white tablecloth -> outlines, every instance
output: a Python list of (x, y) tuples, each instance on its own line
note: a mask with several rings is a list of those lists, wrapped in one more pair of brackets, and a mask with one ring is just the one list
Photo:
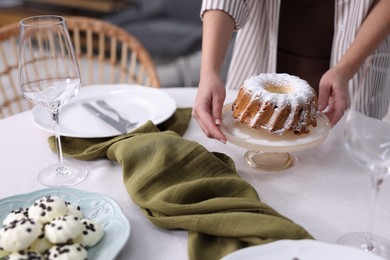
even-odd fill
[[(244, 149), (229, 143), (225, 144), (213, 139), (207, 139), (193, 118), (184, 137), (199, 142), (209, 150), (225, 153), (234, 159), (239, 175), (255, 187), (263, 201), (271, 206), (276, 210), (304, 227), (318, 240), (333, 243), (343, 234), (353, 231), (365, 231), (370, 193), (370, 185), (369, 172), (350, 158), (343, 146), (343, 121), (333, 128), (325, 142), (315, 148), (294, 154), (297, 158), (296, 166), (285, 171), (270, 173), (260, 173), (246, 165), (243, 161)], [(131, 225), (131, 235), (118, 259), (161, 259), (178, 260), (187, 259), (187, 231), (171, 231), (157, 228), (143, 216), (140, 209), (134, 204), (128, 195), (122, 182), (122, 170), (119, 163), (103, 159), (93, 161), (83, 162), (90, 170), (88, 179), (73, 187), (86, 191), (102, 193), (112, 198), (120, 205)], [(47, 138), (51, 135), (33, 124), (31, 110), (23, 113), (0, 120), (0, 198), (47, 188), (38, 182), (37, 175), (41, 169), (57, 160), (56, 154), (50, 151)], [(386, 180), (380, 193), (374, 228), (375, 233), (390, 239), (390, 185)], [(197, 89), (181, 88), (164, 89), (176, 100), (179, 107), (187, 107), (193, 104)], [(228, 91), (226, 102), (232, 101), (237, 93)]]

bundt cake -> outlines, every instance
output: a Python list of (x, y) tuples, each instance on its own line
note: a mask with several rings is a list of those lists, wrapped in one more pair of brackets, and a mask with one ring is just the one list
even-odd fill
[(309, 126), (317, 127), (316, 115), (317, 113), (317, 96), (314, 90), (306, 81), (294, 76), (288, 74), (264, 73), (257, 76), (252, 77), (246, 80), (240, 88), (236, 99), (232, 106), (233, 114), (233, 118), (246, 125), (252, 128), (262, 128), (273, 134), (281, 135), (288, 131), (292, 131), (296, 134), (304, 134), (309, 133)]

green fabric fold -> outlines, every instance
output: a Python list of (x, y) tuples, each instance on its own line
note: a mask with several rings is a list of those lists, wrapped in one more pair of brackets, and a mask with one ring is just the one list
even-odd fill
[[(123, 168), (123, 181), (132, 200), (142, 209), (145, 216), (158, 227), (169, 229), (184, 229), (189, 231), (188, 249), (189, 259), (213, 260), (218, 259), (231, 252), (248, 246), (262, 244), (282, 239), (311, 239), (311, 235), (300, 226), (278, 213), (267, 205), (261, 202), (255, 189), (237, 174), (233, 160), (226, 155), (221, 153), (210, 152), (197, 142), (187, 140), (181, 137), (188, 125), (191, 115), (191, 109), (178, 109), (173, 117), (157, 127), (152, 122), (148, 122), (133, 132), (118, 137), (103, 139), (92, 139), (62, 138), (64, 154), (71, 157), (86, 160), (105, 157), (119, 162)], [(49, 140), (53, 149), (55, 144), (53, 136)]]

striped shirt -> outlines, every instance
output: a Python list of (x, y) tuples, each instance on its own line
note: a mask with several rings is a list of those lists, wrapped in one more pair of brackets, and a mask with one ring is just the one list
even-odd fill
[[(227, 77), (226, 87), (230, 89), (235, 89), (239, 88), (243, 81), (251, 76), (269, 72), (276, 72), (278, 28), (279, 18), (279, 13), (281, 0), (203, 0), (201, 10), (201, 18), (206, 10), (222, 10), (229, 14), (235, 21), (235, 29), (237, 33), (232, 57)], [(346, 51), (353, 41), (357, 32), (368, 12), (373, 0), (335, 0), (335, 10), (334, 33), (331, 56), (330, 66), (333, 67)], [(380, 53), (390, 53), (390, 35), (381, 44), (375, 52)], [(349, 83), (351, 91), (355, 89), (363, 74), (361, 68), (355, 75)]]

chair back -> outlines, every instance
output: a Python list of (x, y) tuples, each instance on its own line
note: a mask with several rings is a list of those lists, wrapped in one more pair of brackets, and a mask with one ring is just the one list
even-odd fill
[[(154, 63), (148, 52), (144, 47), (133, 35), (113, 24), (99, 19), (83, 17), (72, 17), (65, 17), (78, 61), (80, 69), (82, 85), (115, 84), (120, 83), (135, 84), (158, 88), (160, 87), (160, 83)], [(18, 51), (19, 23), (13, 23), (0, 28), (0, 119), (32, 108), (32, 104), (25, 99), (22, 95), (18, 85)]]

